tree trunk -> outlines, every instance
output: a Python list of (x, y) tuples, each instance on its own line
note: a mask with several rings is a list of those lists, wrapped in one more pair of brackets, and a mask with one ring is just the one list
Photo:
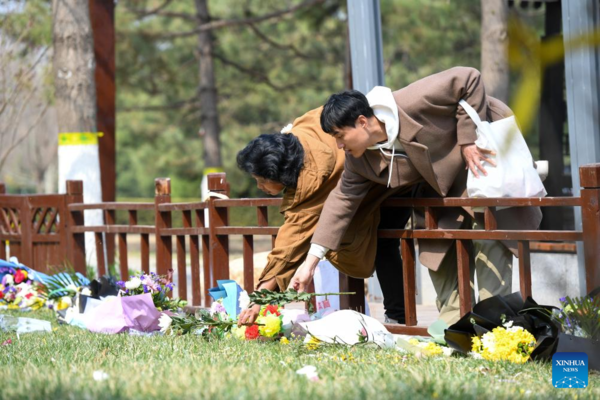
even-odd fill
[[(215, 82), (213, 51), (213, 38), (210, 30), (203, 31), (198, 34), (199, 64), (199, 93), (200, 103), (201, 133), (204, 138), (204, 158), (205, 168), (215, 167), (220, 168), (222, 164), (220, 140), (220, 129), (217, 105), (218, 100)], [(201, 25), (210, 22), (207, 0), (195, 0), (196, 10)]]
[(508, 11), (507, 0), (481, 0), (481, 14), (482, 18), (481, 29), (481, 71), (487, 94), (492, 96), (506, 103), (508, 102), (509, 80), (508, 53), (507, 19)]
[(90, 21), (88, 2), (79, 0), (53, 0), (53, 30), (55, 93), (59, 132), (96, 132), (96, 93), (94, 77), (95, 64), (92, 33)]
[[(66, 180), (82, 180), (84, 189), (84, 203), (98, 203), (102, 201), (100, 178), (96, 113), (95, 61), (92, 30), (90, 21), (89, 4), (87, 0), (52, 0), (53, 32), (55, 103), (59, 136), (59, 192), (66, 192)], [(94, 240), (93, 234), (86, 234), (87, 263), (92, 265), (96, 264)], [(102, 213), (97, 211), (85, 211), (85, 225), (103, 225)]]

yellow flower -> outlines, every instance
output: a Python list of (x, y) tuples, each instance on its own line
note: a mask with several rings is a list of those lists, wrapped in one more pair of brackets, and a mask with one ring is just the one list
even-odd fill
[(239, 327), (235, 326), (232, 328), (232, 333), (235, 338), (241, 340), (245, 340), (245, 336), (246, 326), (242, 325), (244, 326)]
[(290, 344), (289, 340), (285, 337), (283, 337), (280, 339), (280, 343), (284, 345), (288, 345)]
[(44, 304), (44, 300), (39, 298), (37, 298), (33, 301), (35, 302), (30, 306), (32, 310), (37, 310), (41, 308)]
[(259, 332), (262, 336), (267, 337), (273, 337), (277, 335), (281, 330), (281, 321), (280, 317), (272, 314), (267, 314), (269, 315), (259, 317), (256, 322), (259, 326)]
[(416, 346), (422, 349), (424, 354), (428, 356), (435, 356), (443, 354), (443, 350), (440, 346), (433, 342), (422, 342), (416, 339), (410, 339), (408, 340), (409, 344)]
[(66, 296), (61, 298), (60, 299), (56, 306), (56, 310), (58, 311), (69, 308), (72, 304), (72, 301), (70, 297)]
[(440, 346), (433, 342), (428, 342), (423, 348), (426, 354), (430, 356), (435, 356), (443, 354), (443, 350)]
[(478, 336), (474, 336), (472, 339), (472, 351), (480, 354), (482, 345), (480, 338)]
[(531, 333), (521, 327), (516, 326), (507, 328), (502, 327), (498, 327), (484, 334), (481, 339), (474, 337), (472, 340), (473, 344), (472, 349), (475, 352), (480, 354), (484, 359), (491, 360), (506, 360), (515, 363), (524, 363), (529, 360), (535, 344), (535, 339)]
[(321, 341), (317, 338), (314, 336), (310, 335), (310, 339), (305, 343), (306, 347), (310, 350), (316, 350), (320, 345)]

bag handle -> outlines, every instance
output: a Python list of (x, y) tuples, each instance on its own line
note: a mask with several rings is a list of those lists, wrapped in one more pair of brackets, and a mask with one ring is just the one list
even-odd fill
[(476, 111), (463, 99), (459, 100), (459, 105), (463, 107), (463, 108), (467, 113), (476, 125), (477, 127), (481, 129), (482, 123), (480, 118)]

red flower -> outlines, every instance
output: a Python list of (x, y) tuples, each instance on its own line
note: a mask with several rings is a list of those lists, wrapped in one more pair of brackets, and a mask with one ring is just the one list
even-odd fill
[(245, 336), (247, 340), (254, 340), (258, 338), (259, 334), (259, 329), (258, 325), (254, 325), (247, 327), (245, 332)]
[(25, 295), (25, 297), (26, 299), (30, 299), (33, 295), (32, 293), (29, 293)]
[(262, 315), (265, 316), (269, 313), (274, 314), (272, 315), (280, 316), (281, 314), (278, 310), (278, 306), (276, 305), (267, 305), (264, 310)]
[(22, 270), (17, 270), (15, 274), (14, 275), (14, 280), (16, 284), (19, 284), (23, 282), (26, 278), (25, 272), (24, 274)]
[(2, 344), (2, 346), (4, 346), (12, 344), (12, 340), (10, 339), (5, 340)]
[(0, 299), (4, 298), (4, 294), (3, 291), (0, 291)]

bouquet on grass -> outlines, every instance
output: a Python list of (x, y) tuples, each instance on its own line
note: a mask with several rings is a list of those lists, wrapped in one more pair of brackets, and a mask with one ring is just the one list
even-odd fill
[(176, 310), (185, 306), (187, 303), (186, 301), (169, 297), (170, 292), (172, 292), (174, 285), (171, 280), (172, 275), (162, 276), (152, 272), (146, 274), (142, 272), (139, 276), (133, 276), (127, 281), (118, 281), (116, 285), (120, 288), (118, 296), (133, 296), (148, 293), (150, 293), (155, 306), (159, 311), (170, 310)]
[(47, 304), (48, 308), (55, 311), (59, 315), (61, 311), (67, 310), (77, 304), (80, 295), (84, 295), (88, 296), (91, 294), (90, 289), (85, 285), (89, 284), (89, 280), (83, 275), (72, 270), (68, 270), (45, 277), (45, 286), (44, 295), (47, 300)]
[(282, 319), (281, 308), (277, 306), (263, 306), (259, 316), (254, 324), (249, 324), (238, 327), (235, 319), (230, 317), (225, 310), (221, 301), (216, 301), (212, 305), (210, 310), (198, 309), (194, 315), (186, 314), (178, 314), (170, 315), (166, 313), (162, 313), (159, 323), (162, 332), (169, 335), (181, 335), (191, 333), (199, 335), (208, 339), (220, 339), (231, 335), (236, 338), (243, 340), (275, 340), (283, 336), (282, 327)]
[[(286, 315), (286, 311), (297, 311), (284, 309), (284, 305), (295, 302), (309, 302), (313, 296), (337, 295), (349, 293), (330, 293), (326, 294), (300, 293), (294, 290), (289, 290), (282, 292), (275, 292), (264, 289), (248, 295), (235, 281), (229, 280), (217, 281), (218, 287), (209, 289), (209, 293), (214, 300), (209, 310), (203, 309), (198, 309), (195, 314), (180, 313), (176, 314), (163, 313), (160, 320), (161, 331), (166, 334), (179, 335), (191, 333), (200, 335), (206, 338), (223, 338), (229, 335), (242, 340), (257, 340), (270, 341), (282, 339), (285, 333), (291, 333), (293, 322), (292, 312)], [(241, 310), (248, 308), (251, 304), (260, 305), (261, 307), (257, 320), (253, 323), (238, 327), (237, 318)]]
[[(184, 312), (176, 313), (162, 313), (158, 323), (162, 333), (169, 335), (182, 335), (191, 333), (202, 336), (206, 338), (213, 338), (220, 339), (230, 334), (233, 328), (237, 326), (236, 318), (231, 318), (224, 304), (225, 296), (214, 301), (209, 310), (203, 309), (197, 309), (195, 313), (188, 313)], [(241, 308), (245, 308), (249, 302), (247, 293), (243, 290), (236, 299), (234, 306), (234, 314)], [(233, 304), (230, 300), (227, 305), (231, 306)]]
[(585, 352), (588, 356), (590, 368), (600, 371), (600, 287), (590, 293), (586, 296), (573, 298), (569, 297), (564, 297), (560, 299), (562, 307), (559, 311), (553, 313), (554, 319), (560, 324), (562, 331), (558, 337), (557, 352)]
[(250, 325), (234, 326), (232, 330), (233, 336), (241, 340), (276, 340), (283, 337), (283, 317), (282, 308), (278, 305), (263, 305), (260, 310), (259, 315), (254, 324)]
[(473, 336), (472, 341), (472, 355), (476, 358), (481, 358), (494, 361), (505, 360), (515, 363), (522, 364), (529, 360), (535, 347), (536, 341), (535, 337), (521, 326), (513, 326), (513, 320), (503, 324), (503, 326), (495, 328), (491, 331), (484, 333), (481, 337), (477, 336)]
[(598, 289), (587, 296), (572, 298), (567, 296), (560, 299), (562, 308), (555, 316), (556, 320), (560, 323), (564, 333), (578, 337), (583, 338), (591, 339), (595, 341), (600, 341), (600, 289)]
[(530, 359), (539, 360), (549, 360), (555, 352), (560, 326), (551, 316), (555, 307), (538, 305), (530, 296), (524, 301), (519, 293), (514, 293), (507, 296), (494, 296), (478, 303), (474, 307), (472, 312), (468, 313), (457, 322), (445, 330), (445, 340), (455, 351), (490, 360), (505, 360), (517, 363), (524, 363)]
[(29, 273), (26, 269), (15, 266), (2, 266), (0, 269), (0, 305), (4, 306), (9, 309), (33, 310), (41, 308), (45, 302), (43, 295), (43, 285), (30, 279), (29, 278)]

